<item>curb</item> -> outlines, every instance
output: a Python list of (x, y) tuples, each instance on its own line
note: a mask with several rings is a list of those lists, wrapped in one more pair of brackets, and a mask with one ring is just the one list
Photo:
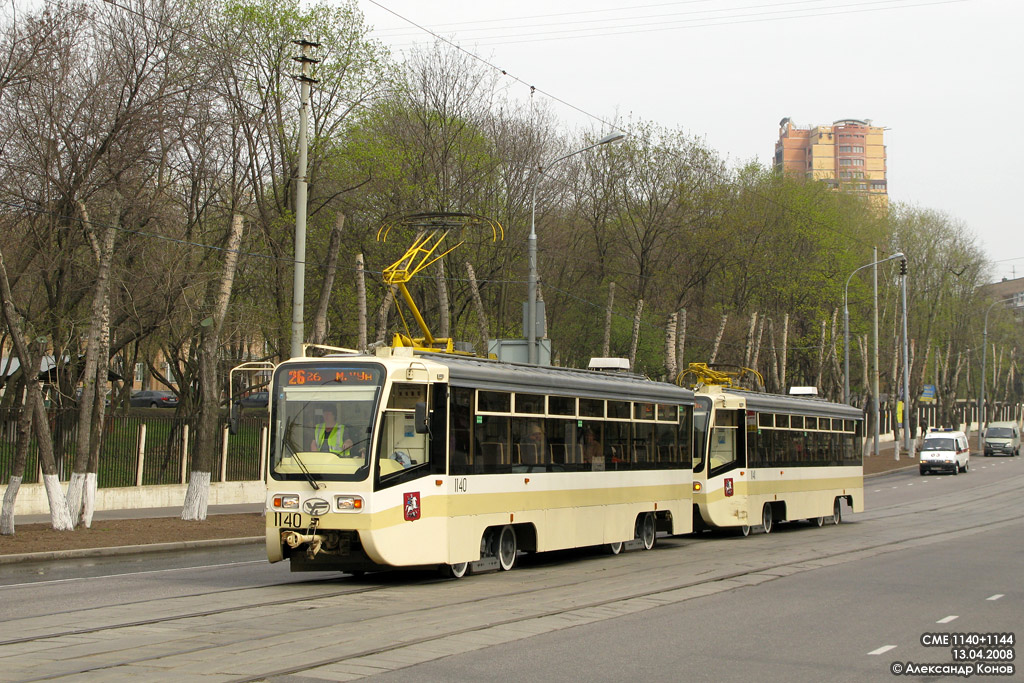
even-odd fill
[(912, 469), (919, 466), (915, 461), (914, 464), (908, 465), (903, 467), (895, 468), (881, 472), (878, 472), (864, 475), (864, 479), (882, 476), (893, 473), (907, 470)]
[(265, 542), (265, 536), (159, 543), (139, 545), (76, 549), (7, 555), (0, 555), (0, 565), (31, 562), (40, 562), (60, 560), (140, 554), (154, 552), (164, 552), (225, 546), (247, 545)]

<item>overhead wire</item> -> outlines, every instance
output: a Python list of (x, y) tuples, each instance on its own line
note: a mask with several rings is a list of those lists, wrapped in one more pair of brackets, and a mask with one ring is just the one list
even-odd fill
[[(531, 93), (536, 92), (614, 130), (632, 133), (632, 131), (569, 102), (544, 89), (531, 84), (514, 74), (454, 41), (382, 4), (379, 0), (366, 0), (372, 4), (432, 36), (436, 39), (499, 72), (504, 76), (531, 89)], [(818, 221), (804, 211), (795, 209), (765, 195), (741, 186), (733, 180), (713, 169), (708, 169), (709, 173), (721, 182), (746, 191), (785, 210), (809, 220), (818, 227), (866, 247), (876, 246), (871, 243), (840, 231)], [(949, 2), (964, 2), (968, 0), (943, 0), (939, 2), (929, 2), (924, 4), (945, 4)], [(881, 253), (887, 253), (883, 248)]]
[[(452, 41), (388, 8), (375, 0), (368, 0), (373, 4), (435, 37), (439, 40), (498, 71), (504, 76), (531, 88), (531, 91), (537, 91), (552, 100), (615, 129), (622, 130), (621, 127), (591, 113), (543, 89), (534, 86)], [(110, 226), (121, 231), (171, 242), (201, 248), (222, 251), (228, 251), (223, 248), (150, 232), (124, 228), (120, 226)], [(167, 26), (158, 17), (152, 17), (119, 3), (115, 0), (103, 0), (107, 3), (147, 20)], [(255, 252), (238, 251), (239, 255), (249, 256), (258, 258), (294, 262), (294, 260)], [(0, 202), (14, 208), (42, 213), (51, 213), (41, 209), (4, 202)], [(962, 2), (967, 0), (945, 0), (941, 2), (927, 2), (909, 6), (916, 6)], [(207, 44), (214, 45), (211, 41), (183, 30), (182, 33)], [(896, 2), (901, 0), (882, 0), (874, 3), (855, 3), (855, 5), (876, 4)], [(724, 178), (712, 169), (711, 174), (720, 179), (735, 185), (733, 181)], [(784, 209), (794, 210), (768, 197), (763, 197)], [(239, 61), (252, 67), (259, 67), (254, 63), (239, 59)], [(776, 6), (795, 4), (800, 3), (775, 3)], [(245, 103), (252, 107), (261, 106), (246, 101)], [(829, 226), (818, 223), (819, 226), (830, 230)], [(690, 0), (690, 4), (702, 1), (700, 0)], [(664, 3), (664, 5), (674, 5), (679, 3)], [(590, 305), (598, 306), (592, 302), (585, 302)], [(44, 0), (49, 4), (54, 0)], [(850, 238), (850, 236), (840, 233), (844, 237)], [(73, 216), (71, 220), (79, 220)], [(567, 294), (564, 290), (556, 290)], [(877, 9), (894, 9), (890, 8), (876, 8)], [(603, 10), (590, 10), (594, 12)], [(364, 271), (372, 273), (376, 271)]]
[[(667, 17), (698, 14), (722, 13), (719, 17), (711, 16), (646, 23), (637, 23), (615, 26), (602, 26), (571, 28), (571, 24), (620, 22), (615, 18), (569, 22), (570, 27), (562, 27), (548, 31), (533, 31), (526, 33), (507, 33), (500, 35), (481, 36), (473, 41), (476, 46), (494, 46), (584, 38), (612, 36), (720, 26), (832, 16), (966, 2), (970, 0), (870, 0), (817, 8), (807, 7), (735, 14), (723, 14), (740, 10), (825, 2), (829, 0), (798, 0), (794, 2), (775, 3), (734, 8), (644, 16), (639, 19), (662, 19)], [(463, 30), (463, 32), (504, 31), (546, 27), (546, 23), (500, 28), (482, 28)], [(406, 33), (394, 36), (400, 38), (413, 35)], [(399, 49), (412, 44), (398, 44)], [(784, 14), (790, 16), (770, 16)]]

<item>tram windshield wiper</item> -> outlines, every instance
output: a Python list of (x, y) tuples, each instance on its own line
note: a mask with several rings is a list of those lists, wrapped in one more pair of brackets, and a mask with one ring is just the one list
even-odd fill
[(314, 490), (320, 490), (321, 486), (308, 469), (300, 457), (292, 437), (292, 433), (298, 416), (288, 420), (286, 428), (284, 441), (300, 471)]

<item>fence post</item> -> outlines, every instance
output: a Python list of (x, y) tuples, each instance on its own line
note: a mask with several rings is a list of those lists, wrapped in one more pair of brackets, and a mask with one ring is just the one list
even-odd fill
[(220, 471), (220, 482), (226, 482), (226, 477), (227, 463), (228, 447), (229, 429), (228, 425), (224, 425), (222, 429), (222, 453)]
[(182, 454), (180, 484), (186, 484), (187, 482), (188, 446), (189, 430), (189, 426), (187, 423), (183, 425), (182, 434), (182, 446), (181, 450)]
[(146, 425), (143, 421), (139, 426), (138, 449), (136, 486), (141, 487), (143, 484), (143, 479), (145, 452), (146, 430)]
[(266, 481), (266, 466), (268, 447), (268, 436), (269, 426), (265, 424), (261, 429), (260, 433), (259, 458), (259, 481)]

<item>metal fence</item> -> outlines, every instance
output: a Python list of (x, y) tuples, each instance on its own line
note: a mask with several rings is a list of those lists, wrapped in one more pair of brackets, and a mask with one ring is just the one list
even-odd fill
[[(186, 483), (191, 469), (195, 443), (194, 421), (169, 415), (131, 415), (111, 415), (106, 418), (100, 451), (97, 478), (98, 487), (104, 488)], [(211, 477), (211, 482), (230, 481), (255, 481), (263, 479), (262, 456), (266, 449), (267, 421), (265, 417), (243, 417), (238, 433), (233, 435), (224, 430), (224, 441), (217, 453)], [(50, 426), (54, 441), (54, 452), (60, 479), (66, 482), (70, 477), (76, 452), (78, 429), (76, 409), (49, 412)], [(7, 483), (13, 471), (17, 439), (17, 410), (0, 410), (0, 483)], [(27, 454), (23, 483), (40, 483), (41, 475), (37, 442), (33, 434)]]

